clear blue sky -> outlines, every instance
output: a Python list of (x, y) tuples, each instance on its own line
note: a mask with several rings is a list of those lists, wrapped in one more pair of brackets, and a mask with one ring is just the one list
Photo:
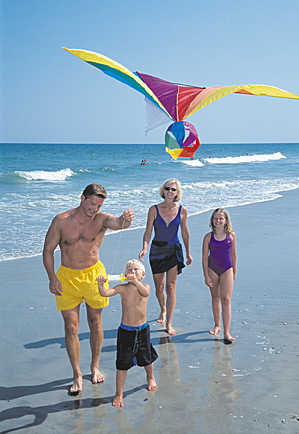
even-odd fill
[[(33, 143), (146, 143), (163, 143), (167, 124), (149, 132), (145, 139), (145, 104), (143, 96), (68, 53), (62, 47), (86, 49), (106, 55), (134, 71), (144, 72), (171, 81), (199, 86), (253, 84), (269, 84), (299, 95), (299, 0), (162, 0), (142, 1), (130, 0), (1, 0), (1, 95), (0, 142)], [(237, 95), (230, 95), (215, 102), (188, 118), (198, 131), (202, 143), (226, 143), (299, 142), (299, 100), (294, 100)]]

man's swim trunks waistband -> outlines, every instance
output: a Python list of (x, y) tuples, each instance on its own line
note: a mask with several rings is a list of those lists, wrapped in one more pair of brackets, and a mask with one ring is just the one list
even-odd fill
[(75, 269), (71, 269), (67, 267), (63, 266), (65, 265), (60, 265), (60, 269), (61, 268), (65, 270), (66, 270), (74, 276), (80, 276), (81, 274), (85, 274), (91, 271), (99, 266), (103, 266), (103, 265), (99, 259), (95, 264), (90, 267), (80, 270)]
[(132, 331), (139, 331), (147, 327), (148, 325), (148, 323), (147, 322), (142, 325), (138, 326), (133, 326), (133, 327), (125, 325), (122, 323), (120, 324), (120, 328), (121, 328), (125, 330)]

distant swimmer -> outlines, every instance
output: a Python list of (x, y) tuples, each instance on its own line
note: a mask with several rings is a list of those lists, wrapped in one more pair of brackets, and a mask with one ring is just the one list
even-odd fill
[(236, 276), (237, 266), (236, 243), (236, 236), (232, 229), (229, 214), (224, 208), (218, 208), (213, 213), (210, 220), (210, 226), (212, 231), (205, 235), (203, 242), (202, 255), (202, 264), (205, 282), (210, 289), (212, 300), (212, 308), (215, 324), (213, 329), (208, 333), (215, 335), (221, 331), (220, 302), (222, 306), (222, 316), (224, 331), (224, 344), (230, 344), (235, 340), (230, 334), (231, 310), (231, 299), (233, 288), (233, 283)]
[(142, 160), (141, 165), (148, 165), (151, 164), (146, 161), (147, 160)]

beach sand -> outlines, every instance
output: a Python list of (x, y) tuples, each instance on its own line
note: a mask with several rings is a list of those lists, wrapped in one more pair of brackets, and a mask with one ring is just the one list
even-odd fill
[[(177, 301), (173, 324), (178, 333), (172, 339), (156, 321), (159, 312), (147, 255), (145, 261), (147, 274), (145, 280), (152, 287), (148, 305), (148, 319), (151, 329), (151, 340), (160, 357), (154, 364), (154, 374), (159, 387), (156, 392), (147, 392), (144, 368), (135, 367), (129, 371), (125, 384), (124, 406), (121, 410), (112, 407), (115, 385), (116, 336), (121, 314), (119, 297), (113, 297), (103, 314), (104, 342), (99, 366), (106, 378), (104, 384), (91, 385), (89, 368), (90, 362), (89, 333), (86, 317), (86, 309), (82, 304), (80, 321), (81, 367), (84, 377), (84, 390), (77, 396), (68, 396), (68, 389), (72, 381), (72, 373), (65, 348), (62, 316), (56, 310), (54, 296), (48, 291), (48, 280), (40, 257), (0, 262), (1, 301), (1, 318), (0, 429), (2, 433), (129, 433), (226, 433), (299, 433), (298, 377), (299, 347), (298, 235), (295, 227), (299, 203), (299, 190), (293, 190), (274, 201), (229, 208), (234, 230), (237, 236), (238, 271), (233, 293), (231, 334), (237, 338), (232, 345), (224, 345), (221, 335), (217, 341), (208, 332), (213, 325), (210, 294), (203, 280), (201, 264), (201, 246), (203, 237), (209, 230), (210, 212), (189, 217), (193, 264), (184, 269), (177, 282)], [(122, 273), (127, 260), (137, 257), (142, 245), (143, 228), (106, 236), (100, 251), (101, 258), (110, 274)], [(56, 268), (59, 264), (59, 252), (55, 252)]]

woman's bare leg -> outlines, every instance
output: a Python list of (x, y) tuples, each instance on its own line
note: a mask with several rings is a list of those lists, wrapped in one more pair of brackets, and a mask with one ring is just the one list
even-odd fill
[(166, 314), (165, 300), (164, 285), (164, 273), (153, 274), (154, 284), (155, 282), (156, 295), (160, 308), (160, 313), (159, 317), (157, 321), (159, 323), (161, 323), (165, 322)]
[(177, 266), (174, 267), (167, 271), (166, 276), (166, 296), (167, 294), (166, 303), (166, 328), (167, 332), (171, 335), (175, 335), (176, 334), (176, 330), (172, 327), (172, 319), (175, 307), (176, 301), (176, 297), (175, 288), (177, 277)]

